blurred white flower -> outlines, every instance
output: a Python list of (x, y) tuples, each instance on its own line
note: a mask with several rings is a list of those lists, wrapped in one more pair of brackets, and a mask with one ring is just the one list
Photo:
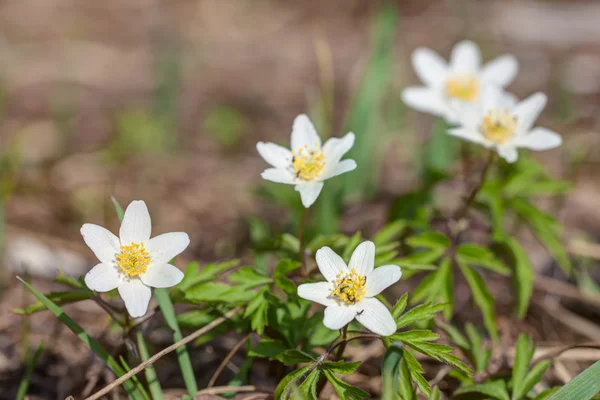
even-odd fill
[(323, 186), (323, 181), (330, 178), (355, 169), (357, 164), (354, 160), (348, 159), (341, 161), (342, 156), (351, 149), (354, 143), (354, 133), (348, 133), (342, 138), (331, 138), (321, 147), (321, 141), (311, 121), (304, 113), (295, 117), (291, 135), (291, 151), (274, 143), (257, 142), (257, 150), (266, 162), (273, 166), (262, 172), (261, 176), (265, 179), (275, 182), (295, 185), (295, 190), (300, 192), (303, 205), (308, 208), (315, 202)]
[(425, 86), (406, 88), (402, 93), (402, 98), (405, 104), (416, 110), (443, 117), (450, 123), (456, 123), (456, 108), (463, 102), (477, 103), (484, 88), (488, 86), (494, 86), (503, 88), (510, 84), (518, 72), (518, 63), (515, 57), (511, 55), (503, 55), (482, 66), (480, 51), (476, 44), (470, 41), (463, 41), (456, 44), (452, 50), (449, 64), (433, 50), (426, 48), (417, 48), (412, 55), (412, 62), (414, 70)]
[(106, 292), (117, 288), (131, 317), (139, 317), (145, 315), (151, 296), (151, 287), (162, 288), (174, 286), (182, 280), (183, 273), (168, 262), (186, 249), (189, 244), (189, 236), (182, 232), (166, 233), (150, 239), (151, 229), (151, 220), (145, 201), (132, 201), (126, 209), (118, 237), (103, 227), (92, 224), (84, 224), (81, 229), (82, 238), (101, 262), (85, 275), (85, 283), (90, 289), (100, 292)]
[(316, 260), (320, 271), (328, 282), (303, 284), (298, 287), (298, 295), (302, 298), (327, 306), (324, 313), (324, 325), (332, 330), (340, 329), (355, 319), (372, 332), (385, 336), (393, 334), (396, 330), (396, 323), (387, 307), (374, 297), (399, 280), (402, 274), (400, 267), (393, 265), (386, 265), (374, 269), (375, 249), (374, 243), (367, 241), (359, 245), (355, 250), (347, 267), (341, 257), (328, 247), (324, 247), (317, 251)]
[(490, 87), (482, 92), (480, 101), (478, 105), (464, 104), (460, 109), (459, 126), (448, 131), (449, 134), (480, 144), (487, 148), (495, 151), (510, 164), (518, 159), (518, 148), (526, 148), (532, 150), (546, 150), (555, 148), (561, 145), (562, 140), (560, 135), (548, 129), (540, 127), (533, 128), (534, 123), (545, 106), (547, 99), (545, 94), (537, 93), (520, 102), (516, 102), (512, 96), (497, 88)]

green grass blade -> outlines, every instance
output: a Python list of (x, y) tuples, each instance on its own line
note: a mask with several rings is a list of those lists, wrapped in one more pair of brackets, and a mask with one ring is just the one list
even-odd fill
[[(155, 369), (153, 365), (149, 365), (144, 371), (151, 395), (153, 400), (163, 400), (162, 389), (156, 373)], [(140, 329), (136, 333), (137, 337), (138, 347), (139, 353), (142, 361), (147, 361), (149, 358), (149, 354), (146, 342)]]
[(37, 348), (33, 357), (29, 361), (24, 375), (20, 382), (16, 398), (18, 400), (23, 400), (26, 396), (29, 385), (30, 379), (40, 354), (43, 348), (43, 343), (40, 343)]
[(121, 223), (124, 217), (124, 211), (120, 204), (114, 196), (111, 196), (111, 198), (113, 205), (114, 205), (117, 216)]
[[(176, 319), (176, 315), (167, 289), (159, 288), (154, 291), (156, 297), (163, 316), (169, 327), (173, 330), (174, 342), (180, 341), (183, 337), (179, 326)], [(178, 359), (184, 380), (186, 388), (190, 396), (194, 397), (198, 390), (198, 389), (189, 355), (186, 346), (181, 346), (176, 350)]]
[(578, 375), (549, 398), (549, 400), (587, 400), (591, 398), (599, 392), (600, 392), (600, 361), (598, 361)]
[[(116, 360), (96, 341), (92, 338), (74, 321), (58, 306), (49, 299), (43, 294), (34, 288), (28, 283), (19, 277), (18, 278), (36, 297), (41, 302), (65, 325), (101, 359), (106, 362), (109, 368), (118, 376), (121, 376), (126, 373)], [(143, 400), (144, 396), (140, 394), (145, 392), (142, 387), (136, 387), (132, 380), (127, 380), (122, 384), (132, 400)]]

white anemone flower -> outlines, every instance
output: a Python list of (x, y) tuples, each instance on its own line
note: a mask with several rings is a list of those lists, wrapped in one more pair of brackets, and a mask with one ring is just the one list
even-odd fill
[(562, 139), (560, 135), (548, 129), (532, 126), (547, 103), (547, 96), (539, 91), (521, 102), (516, 102), (512, 96), (499, 89), (490, 87), (483, 92), (481, 102), (476, 106), (464, 103), (460, 109), (459, 126), (448, 131), (452, 135), (481, 145), (496, 152), (510, 164), (518, 159), (518, 148), (524, 148), (537, 151), (553, 149), (561, 145)]
[(117, 288), (130, 316), (135, 318), (142, 316), (146, 313), (151, 296), (151, 287), (162, 288), (174, 286), (182, 280), (183, 274), (179, 269), (169, 263), (173, 258), (185, 250), (189, 243), (188, 235), (182, 232), (166, 233), (150, 239), (151, 231), (151, 220), (145, 201), (132, 201), (126, 209), (118, 237), (103, 227), (93, 224), (84, 224), (80, 230), (85, 242), (101, 262), (85, 275), (85, 283), (90, 289), (100, 292), (106, 292)]
[(328, 247), (324, 247), (317, 251), (316, 256), (317, 266), (328, 282), (302, 284), (298, 288), (298, 295), (303, 298), (326, 306), (323, 323), (327, 328), (335, 330), (340, 329), (355, 319), (372, 332), (387, 337), (396, 331), (396, 323), (387, 307), (375, 297), (385, 289), (399, 280), (402, 274), (399, 266), (389, 265), (374, 268), (375, 252), (375, 246), (373, 242), (367, 241), (360, 244), (355, 250), (347, 267), (341, 257)]
[(478, 46), (470, 41), (463, 41), (456, 44), (452, 50), (449, 64), (433, 50), (426, 48), (417, 48), (412, 55), (412, 62), (415, 72), (424, 84), (424, 86), (406, 88), (401, 95), (405, 104), (416, 110), (443, 117), (450, 123), (456, 123), (456, 114), (457, 100), (473, 103), (477, 103), (484, 88), (490, 86), (504, 88), (510, 84), (518, 72), (518, 62), (513, 55), (503, 55), (481, 66), (481, 56)]
[(350, 159), (340, 160), (353, 146), (355, 137), (353, 133), (348, 133), (342, 138), (331, 138), (321, 147), (321, 140), (308, 116), (301, 114), (296, 117), (294, 121), (291, 136), (291, 151), (274, 143), (257, 142), (257, 149), (262, 158), (273, 167), (265, 170), (261, 175), (264, 179), (275, 182), (295, 185), (295, 190), (300, 192), (302, 202), (305, 208), (309, 208), (316, 200), (322, 190), (325, 180), (356, 169), (356, 162)]

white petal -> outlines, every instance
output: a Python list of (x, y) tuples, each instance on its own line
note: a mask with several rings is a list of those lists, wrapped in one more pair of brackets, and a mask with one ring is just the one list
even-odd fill
[(458, 124), (462, 125), (463, 127), (467, 127), (476, 130), (480, 124), (482, 117), (478, 106), (461, 100), (459, 99), (453, 98), (448, 100), (449, 106), (453, 113)]
[(504, 87), (510, 84), (515, 77), (518, 71), (518, 62), (515, 56), (506, 54), (499, 57), (485, 64), (481, 72), (481, 80), (485, 82)]
[(506, 162), (511, 163), (515, 162), (518, 158), (518, 152), (516, 148), (512, 146), (500, 146), (497, 148), (497, 152)]
[(325, 278), (329, 282), (334, 282), (337, 276), (340, 272), (344, 273), (348, 271), (348, 269), (343, 259), (330, 248), (328, 247), (323, 247), (317, 251), (316, 256), (316, 261), (319, 269), (321, 273)]
[(454, 128), (448, 130), (447, 133), (453, 136), (455, 136), (468, 141), (479, 144), (484, 144), (485, 140), (481, 133), (477, 131), (472, 128)]
[(446, 61), (433, 50), (426, 48), (417, 48), (412, 55), (412, 63), (415, 72), (422, 82), (429, 86), (439, 86), (446, 78), (448, 74), (448, 67)]
[(443, 116), (446, 112), (447, 107), (446, 106), (441, 92), (436, 89), (424, 87), (410, 87), (403, 90), (401, 96), (404, 103), (409, 107), (415, 110), (439, 116)]
[(366, 278), (366, 284), (365, 288), (367, 297), (374, 297), (391, 285), (398, 281), (402, 275), (400, 267), (396, 265), (384, 265), (373, 270)]
[(310, 148), (321, 148), (321, 141), (313, 125), (308, 116), (304, 114), (300, 114), (295, 119), (293, 125), (291, 136), (291, 147), (293, 151), (297, 151), (300, 148), (307, 146)]
[(374, 268), (375, 250), (375, 246), (373, 242), (369, 241), (365, 241), (357, 246), (352, 255), (349, 263), (347, 268), (351, 269), (354, 268), (358, 274), (364, 276), (368, 275), (372, 272)]
[(278, 183), (291, 184), (295, 184), (296, 182), (294, 175), (290, 171), (285, 169), (273, 168), (268, 168), (261, 173), (261, 176), (263, 179)]
[(120, 230), (120, 239), (121, 245), (129, 245), (132, 243), (145, 243), (150, 239), (151, 229), (151, 219), (146, 205), (144, 201), (139, 200), (137, 201), (132, 201), (126, 209)]
[(178, 268), (170, 264), (157, 264), (152, 262), (144, 274), (140, 274), (140, 278), (145, 285), (157, 288), (165, 288), (177, 285), (183, 279), (184, 275)]
[(357, 165), (355, 161), (351, 159), (347, 159), (333, 165), (327, 168), (327, 164), (322, 174), (319, 178), (321, 180), (325, 180), (352, 170), (356, 169)]
[(529, 131), (545, 106), (547, 101), (547, 96), (543, 93), (539, 92), (530, 96), (526, 99), (515, 105), (512, 110), (513, 114), (517, 117), (517, 134), (522, 134)]
[(120, 250), (120, 244), (119, 239), (112, 233), (103, 227), (93, 224), (84, 224), (80, 231), (86, 244), (87, 244), (101, 262), (108, 264), (114, 264), (116, 255)]
[(478, 47), (474, 42), (466, 40), (468, 41), (463, 41), (456, 44), (452, 50), (450, 61), (451, 68), (454, 73), (465, 74), (474, 74), (478, 73), (481, 63), (481, 55)]
[(341, 138), (331, 138), (327, 140), (323, 146), (322, 150), (326, 160), (327, 164), (334, 164), (338, 162), (354, 145), (355, 137), (354, 133), (350, 132)]
[(121, 282), (120, 275), (114, 265), (109, 265), (102, 263), (97, 265), (85, 275), (84, 280), (89, 289), (101, 292), (106, 292), (117, 288)]
[(296, 185), (295, 188), (296, 191), (300, 192), (302, 203), (305, 208), (309, 208), (317, 199), (323, 187), (323, 182), (313, 181), (303, 182)]
[(148, 247), (152, 264), (164, 264), (169, 262), (186, 249), (190, 242), (188, 234), (183, 232), (172, 232), (168, 233), (162, 234), (151, 239), (148, 243)]
[(503, 90), (496, 86), (491, 85), (487, 85), (482, 88), (481, 93), (479, 104), (480, 104), (480, 110), (481, 114), (485, 115), (488, 111), (498, 109), (504, 109), (507, 103), (507, 99), (505, 99)]
[(130, 316), (134, 318), (141, 317), (146, 313), (151, 296), (151, 289), (140, 280), (133, 277), (132, 279), (125, 281), (118, 287), (118, 291), (125, 304), (125, 305)]
[(266, 162), (273, 166), (277, 168), (284, 168), (289, 167), (292, 163), (292, 155), (291, 151), (283, 147), (273, 143), (257, 142), (257, 149), (259, 153)]
[(333, 330), (337, 330), (340, 329), (349, 323), (355, 318), (356, 314), (355, 306), (328, 306), (324, 312), (324, 318), (323, 322), (326, 327)]
[(313, 283), (303, 284), (299, 285), (297, 290), (298, 296), (304, 299), (318, 303), (327, 306), (334, 305), (338, 303), (334, 298), (330, 297), (331, 290), (332, 288), (332, 284), (328, 282), (319, 282), (317, 283)]
[(536, 127), (531, 132), (516, 137), (513, 142), (514, 145), (534, 150), (546, 150), (558, 147), (562, 144), (562, 139), (560, 135), (550, 130), (540, 127)]
[(392, 335), (397, 329), (396, 323), (393, 318), (390, 312), (385, 305), (375, 298), (367, 298), (362, 300), (355, 306), (356, 310), (356, 318), (364, 327), (377, 334), (384, 336)]

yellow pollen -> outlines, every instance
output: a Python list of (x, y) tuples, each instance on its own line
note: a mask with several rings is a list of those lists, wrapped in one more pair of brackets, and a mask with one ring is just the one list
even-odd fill
[(120, 248), (120, 252), (116, 257), (117, 264), (128, 277), (133, 277), (145, 272), (150, 262), (150, 257), (148, 252), (145, 248), (144, 244), (132, 243), (128, 246), (122, 245)]
[(476, 77), (468, 75), (456, 75), (449, 78), (446, 82), (446, 93), (448, 97), (458, 98), (459, 99), (470, 102), (474, 102), (478, 98), (480, 86), (478, 79)]
[(312, 180), (319, 177), (326, 163), (323, 151), (319, 148), (318, 143), (315, 143), (314, 149), (309, 149), (307, 145), (296, 150), (293, 155), (292, 165), (295, 171), (297, 177), (306, 180)]
[(495, 110), (490, 110), (484, 118), (480, 128), (485, 138), (497, 144), (502, 144), (515, 134), (518, 122), (517, 118), (507, 110), (493, 109)]
[(365, 295), (366, 291), (365, 287), (366, 283), (366, 277), (358, 274), (353, 267), (349, 273), (339, 273), (334, 283), (335, 287), (331, 294), (347, 304), (354, 304), (358, 301)]

